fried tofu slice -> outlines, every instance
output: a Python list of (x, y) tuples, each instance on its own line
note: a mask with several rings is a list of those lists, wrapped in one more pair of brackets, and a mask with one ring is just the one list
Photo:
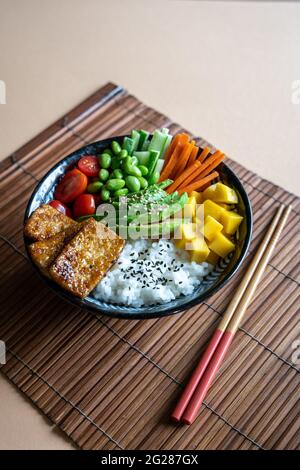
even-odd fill
[(49, 272), (52, 279), (58, 283), (59, 285), (78, 297), (82, 298), (86, 297), (103, 277), (118, 257), (124, 246), (125, 241), (114, 232), (107, 227), (91, 218), (82, 223), (82, 227), (78, 233), (63, 249), (50, 268)]
[(33, 212), (26, 222), (24, 228), (24, 232), (25, 236), (35, 241), (41, 241), (54, 236), (63, 231), (64, 231), (67, 237), (70, 232), (72, 234), (76, 226), (79, 230), (79, 224), (75, 221), (60, 212), (51, 206), (46, 204), (43, 204)]
[(65, 244), (74, 236), (77, 234), (80, 228), (80, 224), (76, 224), (79, 226), (73, 226), (68, 229), (67, 233), (63, 231), (49, 238), (32, 243), (28, 247), (29, 252), (33, 261), (36, 265), (45, 275), (49, 276), (48, 269), (62, 250)]

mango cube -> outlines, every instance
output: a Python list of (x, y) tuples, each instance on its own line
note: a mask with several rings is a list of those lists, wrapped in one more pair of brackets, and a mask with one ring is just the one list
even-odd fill
[(215, 237), (208, 245), (209, 249), (221, 257), (224, 258), (232, 251), (236, 248), (235, 247), (234, 243), (230, 240), (223, 234), (220, 231)]
[(219, 182), (210, 186), (203, 192), (203, 196), (205, 200), (209, 199), (216, 202), (231, 204), (235, 204), (238, 203), (238, 198), (237, 194), (234, 189), (231, 188), (222, 183)]
[[(221, 217), (223, 212), (225, 210), (216, 203), (210, 200), (205, 200), (203, 204), (204, 208), (204, 215), (205, 217), (209, 215), (219, 222), (221, 221)], [(197, 217), (199, 209), (201, 208), (201, 206), (197, 209), (196, 213), (196, 217)]]
[(190, 197), (195, 197), (196, 201), (197, 204), (201, 204), (203, 201), (203, 193), (195, 191), (193, 191), (190, 193)]
[(231, 235), (235, 233), (243, 219), (243, 217), (235, 212), (231, 211), (226, 211), (226, 210), (222, 213), (221, 218), (221, 222), (223, 225), (225, 233)]
[(196, 237), (196, 227), (194, 223), (185, 223), (181, 225), (181, 233), (182, 239), (186, 240), (184, 241), (189, 241)]
[(216, 265), (220, 257), (215, 253), (212, 251), (210, 251), (208, 256), (206, 260), (206, 262), (212, 264), (212, 265)]
[(198, 263), (204, 262), (207, 258), (209, 254), (209, 249), (203, 237), (199, 237), (195, 238), (190, 242), (192, 250), (191, 249), (190, 257), (191, 261), (194, 261)]
[(197, 206), (196, 197), (194, 196), (190, 196), (187, 203), (184, 205), (183, 214), (184, 218), (192, 218), (195, 216), (196, 212), (196, 204)]
[(211, 241), (214, 239), (218, 232), (221, 232), (223, 228), (223, 225), (216, 220), (216, 219), (209, 215), (208, 214), (205, 218), (204, 227), (204, 235), (207, 240)]

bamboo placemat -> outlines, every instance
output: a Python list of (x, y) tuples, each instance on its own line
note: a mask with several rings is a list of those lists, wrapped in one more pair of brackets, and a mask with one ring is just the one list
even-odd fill
[[(144, 104), (120, 87), (109, 83), (0, 164), (1, 210), (1, 294), (0, 339), (7, 343), (7, 362), (1, 371), (82, 449), (295, 449), (300, 447), (299, 365), (293, 354), (300, 338), (299, 317), (300, 281), (299, 233), (300, 199), (254, 174), (230, 159), (230, 165), (243, 181), (252, 201), (255, 221), (254, 236), (250, 251), (254, 251), (280, 202), (293, 204), (292, 216), (245, 319), (197, 420), (191, 427), (176, 426), (168, 422), (168, 416), (180, 393), (182, 385), (188, 377), (217, 324), (234, 289), (238, 285), (248, 262), (247, 258), (239, 274), (224, 288), (206, 302), (178, 315), (155, 320), (137, 321), (113, 319), (78, 309), (53, 294), (33, 271), (25, 255), (22, 237), (22, 224), (25, 206), (36, 183), (51, 166), (68, 154), (84, 144), (141, 127), (151, 131), (158, 126), (166, 126), (174, 133), (183, 129), (160, 113)], [(198, 143), (206, 143), (198, 137)]]

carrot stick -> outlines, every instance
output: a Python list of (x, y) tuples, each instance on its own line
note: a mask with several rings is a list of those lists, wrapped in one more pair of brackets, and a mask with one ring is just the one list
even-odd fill
[(212, 162), (210, 166), (209, 166), (198, 174), (198, 178), (203, 178), (213, 171), (220, 163), (224, 160), (225, 156), (224, 154), (221, 154)]
[(187, 167), (194, 163), (195, 159), (196, 161), (198, 150), (200, 149), (196, 146), (194, 146), (190, 155), (189, 160), (187, 164)]
[(170, 157), (168, 162), (165, 164), (160, 176), (160, 180), (158, 181), (162, 181), (168, 178), (172, 173), (178, 160), (178, 158), (183, 147), (187, 141), (189, 137), (185, 134), (181, 134), (176, 146), (175, 147)]
[(174, 136), (165, 154), (164, 161), (165, 159), (165, 163), (168, 162), (168, 161), (174, 150), (180, 138), (181, 134), (176, 134), (178, 135)]
[(206, 158), (210, 152), (210, 151), (209, 147), (205, 147), (202, 151), (199, 157), (198, 156), (198, 160), (202, 163)]
[(190, 154), (193, 148), (193, 144), (191, 143), (187, 143), (183, 148), (178, 159), (178, 161), (171, 175), (170, 174), (171, 179), (176, 179), (182, 173), (186, 166), (190, 156)]
[(188, 176), (196, 171), (201, 165), (201, 163), (196, 160), (194, 163), (184, 170), (182, 174), (167, 188), (167, 192), (170, 193), (174, 192), (185, 180)]
[[(214, 161), (219, 158), (221, 154), (221, 150), (217, 150), (214, 154), (208, 157), (204, 163), (200, 164), (200, 165), (196, 171), (189, 175), (189, 177), (180, 184), (180, 188), (182, 185), (186, 186), (191, 183), (196, 179), (199, 179), (199, 175), (210, 166), (211, 166)], [(198, 159), (195, 161), (199, 161), (199, 157)]]
[(180, 141), (182, 141), (186, 142), (189, 140), (189, 136), (188, 135), (184, 133), (180, 133), (173, 137), (173, 138), (170, 145), (167, 150), (164, 158), (165, 162), (165, 164), (168, 162), (174, 150)]
[(214, 171), (204, 178), (201, 179), (194, 183), (179, 189), (177, 193), (181, 194), (184, 192), (190, 193), (193, 191), (198, 190), (202, 188), (208, 183), (220, 175), (219, 174), (217, 171)]

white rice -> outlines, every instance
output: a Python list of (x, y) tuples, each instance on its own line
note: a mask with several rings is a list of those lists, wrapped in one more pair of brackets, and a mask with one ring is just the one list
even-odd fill
[(190, 295), (206, 275), (212, 270), (213, 266), (205, 262), (201, 263), (190, 262), (188, 255), (184, 250), (178, 250), (171, 240), (161, 239), (156, 242), (142, 239), (126, 243), (123, 251), (113, 267), (96, 287), (93, 292), (94, 297), (107, 302), (129, 306), (138, 307), (145, 305), (161, 304), (166, 303), (182, 295)]

